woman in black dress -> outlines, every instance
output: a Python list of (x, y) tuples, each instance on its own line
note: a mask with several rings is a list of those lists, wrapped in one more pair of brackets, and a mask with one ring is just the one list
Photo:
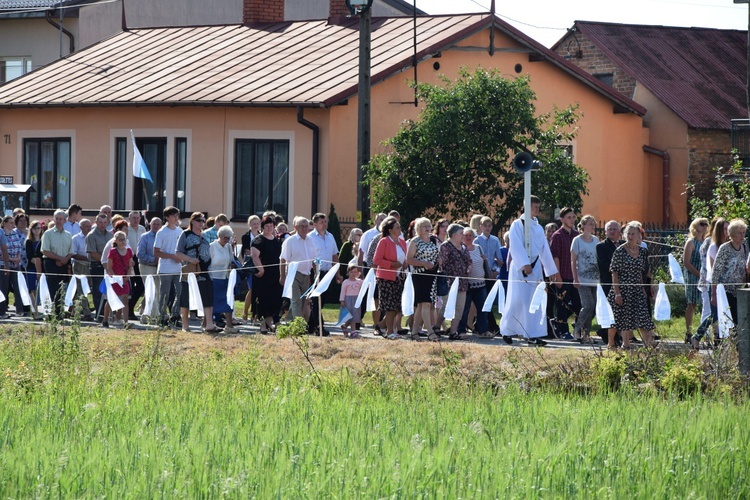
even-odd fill
[(642, 238), (640, 222), (634, 221), (625, 226), (626, 243), (615, 250), (610, 267), (613, 283), (608, 296), (608, 300), (614, 312), (616, 329), (620, 330), (623, 341), (623, 348), (629, 348), (632, 332), (636, 328), (640, 329), (645, 345), (653, 346), (654, 326), (650, 316), (648, 299), (641, 283), (645, 274), (649, 274), (648, 251), (640, 245)]
[(274, 317), (280, 312), (282, 300), (282, 287), (280, 283), (280, 258), (282, 242), (275, 237), (275, 218), (268, 216), (261, 221), (261, 233), (251, 242), (251, 255), (255, 266), (258, 271), (253, 278), (253, 289), (258, 300), (258, 316), (263, 318), (260, 328), (261, 334), (268, 334), (268, 329), (274, 329)]

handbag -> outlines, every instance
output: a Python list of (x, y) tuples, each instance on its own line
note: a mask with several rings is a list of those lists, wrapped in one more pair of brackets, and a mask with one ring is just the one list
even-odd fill
[(477, 245), (480, 251), (483, 261), (484, 276), (485, 280), (495, 280), (496, 277), (491, 270), (489, 264), (488, 259), (487, 259), (481, 246)]

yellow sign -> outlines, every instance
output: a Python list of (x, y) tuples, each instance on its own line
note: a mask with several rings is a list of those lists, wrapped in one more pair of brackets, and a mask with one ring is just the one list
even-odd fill
[(355, 217), (355, 221), (358, 222), (362, 222), (362, 213), (361, 211), (357, 211)]

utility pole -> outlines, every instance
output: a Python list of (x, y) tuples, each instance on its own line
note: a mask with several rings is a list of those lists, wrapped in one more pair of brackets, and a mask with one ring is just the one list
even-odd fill
[(359, 45), (358, 111), (357, 167), (357, 210), (356, 221), (359, 227), (366, 231), (370, 215), (369, 210), (370, 201), (369, 196), (369, 186), (364, 184), (364, 166), (370, 163), (370, 144), (371, 102), (370, 98), (371, 90), (371, 8), (373, 0), (346, 0), (346, 6), (353, 15), (359, 16), (359, 30), (360, 34)]
[(733, 0), (735, 4), (749, 4), (748, 11), (748, 38), (746, 52), (747, 50), (747, 64), (746, 87), (746, 109), (748, 113), (747, 118), (750, 118), (750, 0)]

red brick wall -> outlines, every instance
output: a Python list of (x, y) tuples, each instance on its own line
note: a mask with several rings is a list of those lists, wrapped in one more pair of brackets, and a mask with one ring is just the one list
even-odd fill
[(284, 0), (243, 0), (243, 23), (258, 22), (279, 22), (284, 20)]
[(344, 0), (330, 0), (329, 5), (329, 17), (334, 18), (350, 16), (350, 12), (347, 7)]
[(731, 135), (730, 131), (688, 129), (688, 182), (695, 185), (695, 192), (698, 197), (705, 199), (709, 198), (715, 185), (714, 179), (716, 167), (729, 167), (733, 162), (731, 154)]
[(590, 74), (613, 74), (613, 87), (632, 100), (634, 94), (636, 81), (617, 66), (592, 42), (578, 32), (568, 34), (559, 45), (556, 52), (567, 60)]

